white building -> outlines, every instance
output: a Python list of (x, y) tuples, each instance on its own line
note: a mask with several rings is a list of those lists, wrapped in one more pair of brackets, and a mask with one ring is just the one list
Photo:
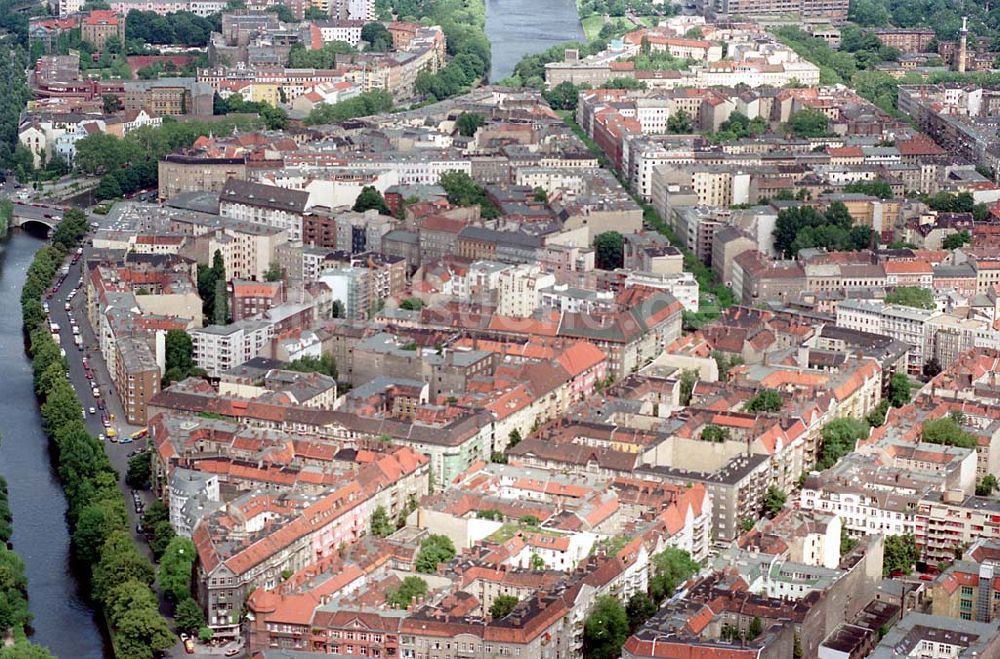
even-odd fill
[(840, 327), (885, 335), (910, 345), (908, 368), (909, 374), (918, 375), (922, 372), (924, 363), (933, 353), (933, 333), (928, 322), (940, 313), (936, 311), (926, 310), (900, 305), (869, 301), (845, 300), (838, 304), (836, 314), (836, 325)]
[(543, 272), (537, 265), (529, 264), (522, 264), (501, 272), (498, 281), (498, 304), (496, 313), (501, 316), (514, 317), (530, 317), (541, 303), (541, 290), (555, 285), (555, 275)]
[(274, 326), (272, 322), (263, 320), (243, 320), (227, 325), (213, 325), (189, 331), (193, 342), (193, 356), (198, 366), (206, 370), (210, 376), (218, 376), (221, 372), (243, 364), (259, 355), (272, 339), (274, 334)]

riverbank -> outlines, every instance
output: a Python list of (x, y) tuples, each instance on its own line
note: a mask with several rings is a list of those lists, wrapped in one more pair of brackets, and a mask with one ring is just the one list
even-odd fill
[(34, 393), (31, 364), (27, 357), (18, 300), (28, 266), (44, 241), (20, 230), (13, 230), (0, 251), (0, 303), (8, 312), (0, 316), (0, 357), (4, 365), (4, 376), (0, 384), (0, 418), (4, 418), (3, 437), (0, 446), (0, 473), (8, 483), (10, 512), (13, 522), (11, 545), (23, 562), (27, 584), (28, 606), (33, 616), (30, 639), (59, 657), (78, 657), (82, 659), (98, 659), (105, 656), (105, 637), (77, 577), (71, 566), (69, 530), (66, 521), (66, 502), (51, 460)]
[(105, 451), (103, 444), (87, 431), (84, 411), (76, 392), (68, 379), (68, 365), (47, 325), (45, 316), (36, 312), (43, 294), (50, 286), (67, 255), (81, 240), (87, 228), (86, 215), (69, 211), (52, 235), (52, 244), (39, 249), (28, 269), (21, 300), (24, 330), (29, 335), (34, 385), (40, 402), (41, 428), (49, 440), (68, 505), (67, 515), (72, 533), (73, 559), (87, 572), (90, 598), (106, 614), (117, 655), (141, 659), (172, 646), (176, 639), (159, 610), (157, 597), (152, 588), (155, 574), (150, 560), (138, 552), (130, 534), (123, 495), (118, 483), (118, 476)]

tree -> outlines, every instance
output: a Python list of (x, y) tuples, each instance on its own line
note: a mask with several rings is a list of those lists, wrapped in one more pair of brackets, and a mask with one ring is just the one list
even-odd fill
[(942, 369), (940, 362), (935, 357), (931, 357), (924, 365), (922, 371), (924, 378), (930, 379), (941, 373)]
[(841, 526), (840, 547), (840, 552), (842, 556), (848, 554), (858, 543), (858, 541), (850, 537), (850, 536), (845, 526)]
[(754, 640), (762, 634), (763, 630), (763, 622), (758, 616), (754, 616), (751, 621), (748, 627), (747, 636), (747, 640)]
[(138, 552), (127, 531), (119, 529), (109, 536), (102, 548), (100, 559), (94, 567), (91, 581), (93, 597), (108, 606), (109, 598), (118, 585), (129, 580), (133, 580), (147, 587), (154, 582), (154, 570), (149, 560)]
[(476, 112), (462, 112), (455, 123), (461, 135), (468, 137), (474, 136), (479, 127), (485, 123), (485, 118), (480, 114)]
[(227, 283), (228, 279), (226, 275), (223, 258), (220, 250), (217, 249), (214, 254), (211, 268), (214, 284), (212, 311), (212, 319), (214, 324), (224, 325), (229, 322), (228, 299)]
[(387, 52), (391, 50), (393, 46), (393, 42), (392, 35), (382, 23), (374, 22), (370, 22), (363, 25), (361, 32), (361, 39), (369, 44), (369, 50), (380, 52)]
[(370, 209), (374, 209), (383, 215), (390, 215), (391, 213), (382, 194), (373, 186), (364, 186), (358, 196), (352, 208), (356, 212), (364, 212)]
[(694, 131), (690, 116), (686, 111), (681, 109), (669, 116), (667, 123), (667, 132), (673, 134), (688, 134)]
[(921, 557), (913, 535), (891, 535), (884, 537), (883, 575), (888, 576), (900, 573), (909, 575), (914, 563)]
[(812, 108), (804, 108), (801, 110), (797, 111), (792, 114), (789, 120), (789, 130), (795, 135), (799, 137), (806, 138), (823, 137), (829, 134), (829, 119), (822, 111)]
[(615, 659), (620, 656), (621, 649), (628, 635), (629, 629), (629, 621), (624, 607), (616, 598), (609, 596), (601, 596), (596, 599), (594, 604), (584, 623), (583, 645), (584, 655), (591, 659)]
[(713, 424), (706, 424), (702, 430), (700, 437), (701, 441), (721, 443), (729, 439), (730, 435), (729, 430)]
[(489, 610), (491, 618), (495, 620), (504, 618), (514, 609), (519, 601), (517, 597), (511, 595), (499, 594), (494, 600)]
[(784, 402), (779, 393), (771, 388), (762, 390), (744, 404), (743, 410), (747, 412), (776, 412), (782, 409)]
[(445, 535), (433, 534), (423, 540), (415, 561), (415, 567), (418, 572), (429, 574), (435, 573), (439, 565), (450, 561), (456, 556), (456, 551), (452, 540)]
[(609, 231), (597, 235), (594, 240), (596, 266), (600, 269), (607, 270), (614, 270), (623, 267), (624, 259), (624, 238), (622, 234), (616, 231)]
[(27, 596), (27, 579), (24, 572), (24, 563), (17, 554), (5, 547), (0, 547), (0, 630), (5, 634), (20, 630), (31, 621), (31, 614), (28, 607)]
[(681, 374), (680, 379), (679, 401), (681, 405), (685, 407), (689, 405), (693, 394), (694, 387), (698, 380), (698, 373), (694, 370), (685, 369)]
[(161, 558), (157, 578), (160, 587), (167, 599), (172, 602), (178, 603), (192, 596), (191, 583), (194, 562), (197, 556), (195, 547), (191, 539), (180, 536), (175, 536), (169, 542)]
[(151, 467), (151, 455), (148, 451), (134, 455), (128, 459), (128, 468), (126, 476), (126, 482), (132, 489), (146, 489), (150, 487)]
[(931, 310), (936, 308), (932, 290), (927, 288), (904, 286), (893, 289), (885, 298), (886, 304), (897, 304), (920, 309)]
[(395, 527), (391, 524), (387, 513), (384, 507), (380, 505), (375, 510), (371, 519), (371, 530), (372, 534), (378, 537), (386, 537), (390, 535), (395, 531)]
[(412, 576), (407, 576), (403, 580), (398, 590), (388, 592), (386, 598), (386, 604), (403, 609), (409, 608), (415, 598), (420, 598), (426, 595), (428, 591), (428, 587), (426, 581), (420, 577)]
[(998, 483), (996, 477), (992, 474), (987, 474), (976, 484), (976, 496), (988, 496), (998, 489)]
[(883, 199), (889, 199), (894, 196), (891, 187), (887, 182), (880, 180), (874, 181), (854, 181), (844, 186), (843, 191), (849, 193), (858, 193), (877, 197)]
[(446, 190), (448, 201), (452, 204), (458, 206), (472, 206), (476, 205), (480, 206), (481, 216), (485, 219), (493, 219), (499, 216), (499, 211), (487, 197), (483, 188), (473, 180), (469, 174), (459, 171), (448, 171), (441, 174), (439, 184)]
[(861, 226), (854, 226), (852, 217), (844, 204), (838, 201), (830, 204), (824, 214), (810, 206), (799, 206), (781, 209), (778, 214), (774, 232), (774, 248), (786, 257), (794, 256), (801, 249), (812, 247), (821, 247), (830, 250), (862, 250), (868, 248), (871, 240), (871, 229)]
[(868, 424), (863, 421), (848, 417), (832, 420), (821, 429), (821, 443), (817, 468), (822, 469), (827, 469), (833, 466), (842, 457), (853, 451), (857, 441), (868, 436), (869, 431)]
[(337, 378), (337, 366), (334, 357), (329, 353), (323, 353), (319, 358), (308, 356), (302, 357), (286, 364), (284, 369), (300, 372), (315, 372), (324, 374), (332, 378)]
[(72, 537), (75, 554), (82, 561), (87, 564), (96, 563), (100, 557), (100, 552), (106, 540), (112, 532), (123, 527), (127, 522), (120, 496), (118, 501), (97, 501), (86, 506), (80, 511)]
[(698, 565), (685, 550), (674, 548), (668, 548), (652, 557), (652, 575), (649, 579), (649, 593), (654, 603), (658, 604), (672, 594), (679, 584), (685, 581), (698, 570)]
[(629, 624), (629, 632), (633, 633), (639, 628), (651, 617), (656, 613), (657, 607), (647, 593), (643, 592), (636, 592), (629, 600), (626, 606), (626, 612)]
[(961, 247), (971, 242), (971, 233), (967, 230), (963, 230), (946, 236), (942, 242), (942, 247), (947, 250), (953, 250)]
[(123, 192), (116, 178), (110, 175), (106, 175), (100, 179), (97, 187), (94, 191), (95, 197), (99, 200), (117, 199), (123, 196)]
[(184, 631), (190, 634), (195, 632), (202, 627), (205, 623), (204, 617), (201, 609), (192, 597), (187, 597), (179, 602), (176, 608), (175, 617), (175, 621), (177, 626), (180, 631)]
[(426, 305), (420, 298), (412, 298), (407, 298), (407, 299), (400, 303), (399, 308), (401, 309), (413, 311), (418, 311)]
[(153, 552), (154, 558), (158, 559), (162, 557), (170, 542), (176, 535), (170, 522), (168, 521), (161, 521), (154, 525), (149, 542), (150, 549)]
[(763, 499), (763, 509), (765, 514), (770, 518), (775, 517), (782, 509), (786, 503), (787, 495), (780, 489), (777, 486), (773, 485), (768, 488)]
[(169, 519), (169, 509), (158, 498), (146, 507), (145, 511), (142, 518), (142, 524), (147, 527), (151, 528), (161, 521), (165, 521)]
[(963, 448), (975, 448), (978, 443), (976, 436), (962, 429), (959, 422), (950, 416), (925, 421), (921, 428), (921, 441), (937, 444), (956, 446)]
[(343, 318), (345, 314), (344, 304), (339, 300), (334, 300), (331, 306), (331, 318)]
[(910, 402), (911, 398), (911, 384), (907, 376), (903, 373), (894, 373), (890, 379), (888, 396), (892, 406), (898, 408)]
[[(316, 125), (336, 123), (359, 117), (371, 115), (389, 111), (393, 106), (393, 98), (390, 92), (382, 90), (376, 90), (368, 92), (364, 92), (355, 97), (332, 104), (321, 103), (313, 108), (304, 120), (306, 125)], [(305, 66), (293, 62), (292, 66)], [(318, 52), (318, 51), (302, 51), (303, 53)], [(327, 44), (324, 49), (328, 48), (331, 44)], [(329, 66), (321, 68), (333, 68)]]
[(0, 659), (54, 659), (53, 655), (48, 652), (44, 647), (32, 644), (25, 640), (19, 640), (13, 645), (0, 648)]
[(276, 262), (271, 262), (268, 267), (265, 273), (265, 280), (269, 282), (277, 282), (282, 280), (283, 274), (280, 264)]
[(577, 106), (579, 95), (579, 89), (571, 82), (561, 82), (550, 90), (543, 92), (543, 96), (553, 109), (575, 111)]

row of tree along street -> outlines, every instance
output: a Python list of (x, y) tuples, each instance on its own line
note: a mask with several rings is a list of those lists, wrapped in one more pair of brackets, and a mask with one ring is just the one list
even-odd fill
[(46, 326), (40, 300), (70, 250), (80, 242), (87, 229), (86, 215), (75, 209), (67, 212), (64, 219), (53, 233), (51, 244), (40, 249), (28, 270), (21, 301), (24, 314), (24, 328), (30, 337), (30, 349), (36, 393), (40, 401), (43, 430), (48, 437), (68, 505), (67, 517), (72, 531), (73, 555), (89, 581), (91, 597), (101, 608), (110, 627), (116, 651), (120, 656), (145, 659), (173, 645), (176, 639), (159, 609), (153, 586), (155, 573), (149, 559), (139, 552), (133, 542), (118, 477), (101, 443), (86, 430), (82, 406), (67, 376), (69, 364)]

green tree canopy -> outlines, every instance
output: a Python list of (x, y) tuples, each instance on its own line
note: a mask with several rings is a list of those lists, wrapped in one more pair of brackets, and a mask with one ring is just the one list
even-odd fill
[(772, 389), (764, 389), (746, 402), (743, 407), (743, 410), (749, 412), (776, 412), (782, 409), (784, 402), (779, 393)]
[(361, 35), (361, 39), (369, 44), (369, 50), (380, 52), (387, 52), (391, 50), (393, 46), (392, 36), (388, 29), (381, 23), (375, 22), (368, 22), (362, 28)]
[(490, 607), (489, 612), (492, 619), (500, 619), (506, 617), (516, 606), (519, 601), (517, 597), (512, 595), (500, 594), (494, 600)]
[(890, 379), (888, 395), (891, 405), (898, 408), (910, 402), (911, 396), (911, 384), (909, 378), (903, 373), (894, 373)]
[(930, 443), (947, 445), (973, 449), (977, 446), (978, 442), (975, 435), (963, 430), (957, 421), (949, 415), (936, 419), (928, 420), (923, 423), (921, 430), (921, 441)]
[(988, 496), (998, 489), (998, 484), (996, 476), (992, 474), (986, 474), (983, 478), (979, 480), (976, 486), (976, 496)]
[(474, 136), (479, 127), (485, 123), (485, 119), (480, 113), (474, 112), (462, 112), (457, 119), (456, 124), (460, 134), (467, 137)]
[(624, 259), (624, 238), (622, 234), (616, 231), (610, 231), (599, 234), (594, 238), (595, 256), (596, 266), (601, 269), (606, 270), (612, 270), (623, 267)]
[(652, 557), (652, 575), (649, 580), (649, 593), (654, 602), (658, 604), (674, 592), (678, 585), (698, 571), (698, 565), (685, 550), (674, 548), (668, 548)]
[(967, 230), (963, 230), (946, 236), (942, 242), (942, 247), (947, 250), (953, 250), (961, 247), (971, 242), (971, 233)]
[(376, 210), (383, 215), (390, 215), (391, 213), (382, 194), (373, 186), (364, 186), (356, 199), (352, 209), (356, 212), (363, 212), (370, 209)]
[(863, 421), (849, 417), (843, 417), (834, 420), (825, 425), (821, 432), (821, 442), (820, 453), (817, 465), (819, 469), (826, 469), (832, 467), (842, 457), (853, 451), (857, 441), (868, 436), (869, 430), (868, 424)]
[(786, 503), (787, 497), (786, 493), (775, 485), (771, 485), (767, 490), (763, 499), (763, 508), (766, 515), (771, 518), (775, 517), (782, 509)]
[(391, 522), (385, 508), (380, 505), (375, 510), (371, 519), (371, 528), (372, 534), (378, 537), (386, 537), (390, 535), (395, 531), (395, 527)]
[(451, 539), (444, 535), (432, 534), (425, 538), (422, 542), (415, 561), (415, 567), (418, 572), (429, 574), (436, 572), (439, 565), (450, 561), (456, 556), (456, 550)]
[(933, 292), (929, 289), (920, 287), (903, 286), (895, 288), (885, 296), (885, 302), (888, 304), (898, 304), (921, 309), (932, 310), (936, 308), (933, 296)]
[(407, 576), (403, 580), (398, 590), (392, 591), (387, 594), (386, 603), (391, 606), (396, 606), (402, 609), (408, 609), (414, 598), (419, 598), (425, 596), (428, 591), (428, 586), (425, 580), (419, 577), (413, 576)]
[(467, 173), (455, 170), (442, 173), (439, 180), (440, 185), (445, 189), (449, 203), (458, 206), (472, 206), (479, 205), (481, 214), (484, 219), (492, 219), (499, 216), (499, 211), (487, 197), (484, 189), (477, 183)]
[(789, 120), (789, 130), (795, 135), (799, 137), (806, 138), (823, 137), (829, 134), (829, 120), (825, 113), (819, 110), (811, 108), (804, 108), (793, 113)]
[(840, 202), (833, 202), (824, 214), (810, 206), (800, 206), (781, 209), (778, 214), (774, 234), (775, 249), (786, 257), (792, 257), (802, 249), (812, 247), (821, 247), (830, 250), (863, 250), (869, 247), (871, 240), (871, 229), (863, 226), (854, 226), (853, 221), (844, 204)]
[(593, 659), (617, 659), (620, 655), (622, 646), (627, 638), (629, 631), (629, 621), (624, 607), (618, 600), (610, 596), (601, 596), (596, 599), (594, 604), (585, 620), (583, 637), (584, 655)]
[(915, 562), (921, 557), (913, 535), (890, 535), (885, 537), (884, 542), (883, 574), (887, 576), (896, 573), (909, 574)]
[(681, 109), (673, 113), (668, 117), (667, 126), (668, 133), (675, 134), (689, 134), (693, 132), (694, 128), (689, 114), (685, 110)]

